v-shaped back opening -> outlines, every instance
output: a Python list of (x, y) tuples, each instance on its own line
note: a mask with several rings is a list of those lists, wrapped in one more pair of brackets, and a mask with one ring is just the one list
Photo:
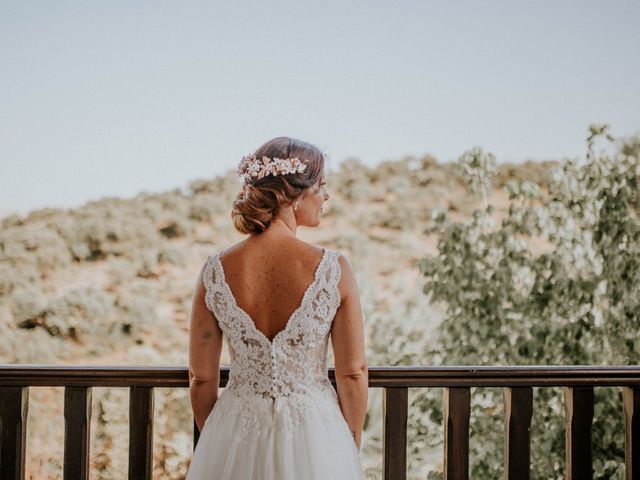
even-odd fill
[(250, 328), (254, 330), (264, 340), (271, 346), (275, 343), (276, 339), (282, 334), (289, 329), (292, 322), (300, 311), (304, 308), (308, 296), (321, 277), (321, 271), (328, 256), (328, 249), (323, 247), (323, 252), (320, 260), (314, 271), (314, 278), (307, 286), (298, 305), (288, 317), (284, 327), (280, 330), (270, 339), (262, 331), (258, 329), (252, 317), (243, 308), (238, 305), (237, 300), (230, 287), (226, 279), (224, 268), (221, 259), (222, 254), (224, 250), (221, 250), (216, 256), (217, 261), (220, 269), (220, 280), (226, 290), (232, 301), (233, 306), (240, 314), (244, 316), (248, 323)]

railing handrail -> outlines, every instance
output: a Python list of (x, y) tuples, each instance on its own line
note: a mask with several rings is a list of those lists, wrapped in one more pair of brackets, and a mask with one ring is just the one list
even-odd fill
[[(550, 365), (529, 366), (369, 366), (369, 387), (469, 387), (480, 386), (513, 387), (525, 385), (530, 387), (573, 386), (585, 385), (594, 386), (640, 386), (640, 366), (605, 366), (583, 365), (566, 366)], [(188, 368), (184, 366), (134, 365), (56, 365), (31, 364), (0, 364), (0, 385), (23, 386), (90, 386), (129, 387), (133, 386), (150, 387), (188, 387)], [(229, 374), (229, 366), (223, 365), (220, 370), (221, 387), (226, 386)], [(335, 384), (335, 370), (328, 367), (328, 378)]]

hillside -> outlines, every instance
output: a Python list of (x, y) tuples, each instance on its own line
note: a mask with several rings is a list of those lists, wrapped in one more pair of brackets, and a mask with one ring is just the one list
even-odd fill
[[(142, 364), (187, 365), (189, 311), (196, 277), (207, 256), (243, 238), (232, 229), (229, 211), (240, 184), (232, 170), (225, 175), (193, 182), (186, 187), (159, 194), (142, 194), (130, 199), (104, 198), (74, 209), (41, 209), (24, 216), (10, 215), (0, 220), (0, 360), (5, 363), (89, 364)], [(430, 157), (410, 157), (369, 167), (354, 159), (343, 162), (336, 172), (329, 172), (327, 189), (331, 197), (326, 205), (323, 222), (319, 228), (299, 228), (300, 239), (341, 250), (350, 258), (357, 273), (365, 319), (369, 365), (387, 364), (386, 346), (375, 340), (382, 332), (395, 343), (412, 336), (424, 337), (423, 348), (438, 349), (431, 341), (441, 313), (428, 303), (414, 261), (437, 252), (435, 237), (424, 234), (433, 207), (443, 207), (462, 218), (472, 211), (477, 201), (466, 192), (455, 164), (440, 164)], [(157, 478), (183, 478), (191, 449), (191, 416), (187, 390), (156, 392), (155, 454)], [(97, 389), (94, 393), (94, 411), (92, 429), (92, 465), (106, 478), (121, 478), (127, 463), (126, 441), (118, 440), (127, 437), (127, 389)], [(62, 417), (62, 389), (30, 389), (28, 457), (29, 472), (37, 478), (54, 478), (61, 473)], [(503, 188), (508, 180), (527, 179), (545, 185), (553, 162), (501, 165), (491, 195), (496, 217), (502, 217), (508, 197)], [(373, 427), (368, 434), (373, 445), (376, 433)], [(420, 322), (403, 322), (407, 317), (420, 318)], [(371, 409), (380, 400), (373, 393)], [(372, 458), (370, 464), (375, 466), (380, 458)], [(47, 446), (38, 444), (46, 437)]]

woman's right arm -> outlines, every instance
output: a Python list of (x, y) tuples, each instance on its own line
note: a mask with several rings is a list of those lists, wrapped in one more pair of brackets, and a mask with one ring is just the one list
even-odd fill
[(223, 335), (215, 317), (212, 312), (208, 310), (205, 300), (206, 290), (203, 280), (206, 263), (202, 268), (198, 276), (192, 304), (189, 339), (189, 390), (193, 414), (198, 430), (202, 431), (205, 422), (212, 410), (218, 398), (218, 388), (220, 380), (220, 362), (223, 339)]
[(363, 320), (356, 278), (349, 260), (341, 254), (339, 260), (342, 271), (339, 286), (341, 297), (341, 303), (334, 318), (331, 331), (331, 339), (335, 362), (335, 373), (337, 388), (337, 392), (342, 413), (351, 431), (358, 450), (361, 446), (361, 436), (367, 409), (368, 395), (368, 367), (365, 355), (364, 342)]

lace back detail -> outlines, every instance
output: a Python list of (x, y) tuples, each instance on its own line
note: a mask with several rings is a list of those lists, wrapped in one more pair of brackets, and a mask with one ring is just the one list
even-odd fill
[(341, 272), (337, 251), (326, 248), (316, 271), (313, 282), (307, 288), (300, 304), (288, 320), (286, 326), (271, 341), (255, 327), (253, 320), (238, 306), (225, 279), (219, 253), (208, 258), (204, 273), (204, 280), (206, 291), (205, 301), (208, 308), (215, 316), (221, 329), (227, 338), (232, 362), (230, 383), (240, 384), (241, 377), (251, 377), (255, 393), (274, 396), (281, 395), (299, 387), (300, 383), (310, 383), (310, 372), (320, 372), (326, 377), (323, 364), (326, 359), (326, 342), (335, 313), (340, 303), (340, 294), (338, 288)]
[(337, 401), (336, 393), (327, 376), (326, 356), (329, 336), (334, 316), (340, 304), (340, 293), (338, 287), (341, 274), (338, 251), (326, 248), (315, 273), (313, 282), (308, 286), (298, 307), (289, 318), (285, 327), (271, 341), (255, 327), (253, 320), (238, 305), (224, 277), (224, 272), (220, 258), (221, 252), (209, 257), (204, 271), (205, 299), (207, 307), (215, 316), (220, 327), (227, 339), (231, 361), (229, 379), (223, 395), (228, 391), (239, 397), (238, 412), (247, 427), (265, 412), (265, 401), (274, 409), (286, 410), (285, 421), (294, 423), (312, 412), (322, 415), (323, 405), (331, 410)]

